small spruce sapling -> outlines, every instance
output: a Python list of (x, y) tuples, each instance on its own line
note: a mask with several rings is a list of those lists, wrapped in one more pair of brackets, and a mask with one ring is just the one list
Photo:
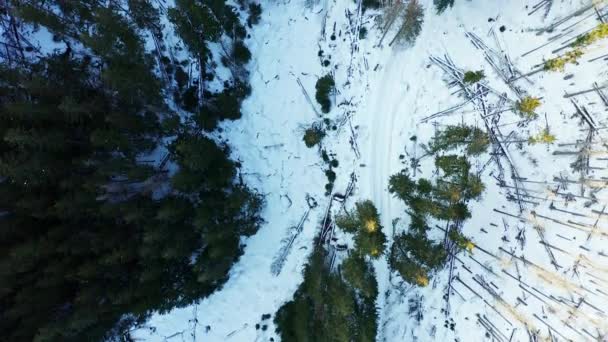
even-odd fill
[(322, 113), (328, 113), (331, 109), (331, 102), (330, 95), (333, 90), (335, 86), (335, 82), (331, 74), (328, 74), (318, 79), (315, 87), (316, 89), (316, 93), (315, 97), (317, 101), (321, 105)]
[(532, 144), (542, 143), (547, 144), (552, 144), (557, 140), (555, 135), (551, 134), (548, 128), (544, 128), (539, 134), (535, 136), (531, 136), (528, 140), (529, 143)]
[(543, 69), (547, 71), (564, 71), (566, 64), (574, 64), (578, 62), (579, 58), (583, 56), (584, 52), (580, 49), (575, 49), (568, 52), (563, 56), (554, 58), (549, 60), (544, 63)]
[(303, 139), (303, 140), (308, 148), (311, 148), (320, 143), (325, 136), (325, 132), (321, 129), (317, 127), (312, 127), (307, 129), (306, 130)]
[(463, 81), (468, 84), (474, 84), (480, 81), (485, 78), (485, 74), (483, 70), (478, 70), (480, 71), (468, 71), (464, 73), (464, 76)]
[(362, 40), (366, 39), (368, 32), (367, 28), (363, 26), (361, 26), (359, 30), (359, 39)]
[(537, 117), (537, 115), (535, 112), (536, 109), (541, 106), (541, 102), (539, 98), (534, 97), (530, 96), (527, 96), (520, 100), (516, 104), (516, 108), (519, 112), (522, 117), (529, 119), (533, 119)]

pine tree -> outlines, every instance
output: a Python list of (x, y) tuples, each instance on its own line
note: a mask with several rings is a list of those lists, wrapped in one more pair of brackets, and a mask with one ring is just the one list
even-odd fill
[[(391, 176), (389, 180), (389, 192), (403, 200), (407, 207), (407, 212), (411, 219), (408, 232), (395, 238), (390, 248), (389, 265), (407, 281), (418, 286), (427, 286), (432, 272), (441, 268), (448, 258), (443, 243), (435, 242), (429, 238), (430, 225), (428, 220), (438, 220), (447, 222), (451, 226), (455, 223), (460, 223), (471, 217), (467, 204), (471, 199), (479, 199), (485, 188), (479, 176), (470, 172), (471, 166), (466, 155), (449, 154), (435, 156), (435, 164), (438, 178), (433, 182), (422, 178), (416, 181), (405, 170)], [(431, 154), (455, 149), (466, 145), (465, 154), (474, 155), (485, 151), (489, 142), (486, 134), (476, 128), (465, 126), (451, 126), (438, 133), (430, 143), (428, 149)], [(450, 232), (454, 241), (463, 249), (472, 249), (470, 242)]]
[(333, 90), (335, 86), (335, 83), (332, 75), (328, 74), (318, 79), (315, 87), (316, 89), (316, 93), (315, 97), (317, 101), (320, 105), (323, 113), (328, 113), (331, 108), (331, 102), (330, 95)]

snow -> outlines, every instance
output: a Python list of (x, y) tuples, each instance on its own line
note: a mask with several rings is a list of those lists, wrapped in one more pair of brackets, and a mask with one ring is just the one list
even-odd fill
[[(166, 315), (156, 315), (145, 326), (155, 327), (155, 331), (145, 328), (134, 333), (134, 337), (149, 341), (161, 341), (172, 335), (189, 340), (193, 330), (201, 341), (253, 341), (259, 336), (253, 325), (260, 321), (262, 314), (273, 314), (286, 301), (290, 299), (302, 280), (301, 271), (310, 251), (311, 242), (315, 235), (322, 210), (318, 208), (312, 211), (302, 231), (299, 235), (279, 276), (271, 275), (271, 265), (280, 249), (282, 239), (289, 236), (308, 207), (306, 193), (318, 200), (323, 200), (325, 179), (316, 150), (306, 148), (302, 141), (304, 123), (314, 119), (315, 114), (305, 100), (296, 81), (298, 76), (308, 89), (313, 89), (316, 78), (312, 75), (302, 75), (301, 70), (315, 71), (321, 68), (309, 46), (316, 46), (317, 36), (307, 33), (317, 31), (320, 24), (319, 16), (308, 20), (303, 16), (309, 11), (297, 6), (281, 7), (282, 12), (289, 10), (289, 15), (271, 16), (268, 10), (264, 13), (263, 20), (256, 28), (249, 44), (254, 56), (250, 66), (253, 94), (245, 101), (243, 111), (245, 115), (237, 123), (224, 123), (222, 136), (228, 138), (235, 155), (244, 164), (241, 172), (250, 185), (266, 196), (266, 206), (262, 216), (267, 222), (256, 235), (244, 241), (246, 245), (245, 253), (231, 271), (230, 279), (222, 289), (197, 305), (198, 323), (194, 322), (194, 307), (177, 309)], [(283, 27), (284, 35), (277, 37), (274, 27)], [(289, 55), (276, 55), (277, 51), (289, 51)], [(272, 334), (275, 327), (269, 327), (267, 334)], [(296, 41), (289, 37), (301, 37)], [(208, 324), (212, 328), (205, 333)], [(173, 335), (184, 330), (184, 334)]]
[[(252, 96), (245, 101), (242, 120), (222, 124), (221, 138), (226, 138), (243, 167), (242, 174), (248, 183), (266, 196), (265, 223), (256, 235), (244, 240), (245, 251), (223, 288), (196, 305), (156, 315), (132, 334), (135, 339), (149, 341), (268, 341), (271, 337), (278, 341), (272, 319), (262, 320), (262, 314), (273, 314), (292, 296), (302, 280), (302, 271), (330, 199), (324, 195), (325, 167), (316, 149), (307, 149), (302, 140), (303, 130), (319, 118), (297, 84), (298, 78), (311, 97), (317, 78), (333, 71), (338, 91), (333, 111), (325, 116), (340, 126), (326, 137), (322, 146), (338, 158), (336, 191), (344, 191), (353, 171), (358, 177), (354, 198), (348, 200), (347, 207), (359, 199), (370, 199), (378, 206), (390, 244), (394, 219), (401, 218), (394, 227), (397, 232), (406, 229), (408, 221), (403, 204), (387, 192), (388, 177), (406, 167), (409, 157), (399, 160), (399, 155), (423, 154), (419, 143), (427, 143), (438, 127), (463, 122), (484, 127), (480, 114), (471, 103), (450, 115), (422, 123), (422, 118), (465, 101), (447, 86), (447, 75), (429, 59), (448, 55), (458, 67), (467, 70), (485, 70), (488, 85), (514, 100), (518, 99), (464, 34), (472, 31), (493, 49), (505, 51), (524, 74), (553, 56), (552, 52), (564, 41), (599, 24), (591, 10), (563, 24), (552, 33), (539, 34), (533, 28), (544, 27), (590, 3), (582, 0), (555, 1), (546, 19), (542, 10), (528, 16), (536, 0), (457, 1), (454, 8), (436, 16), (431, 0), (420, 1), (426, 10), (424, 27), (415, 44), (408, 47), (392, 47), (385, 46), (375, 47), (381, 35), (371, 13), (367, 13), (358, 21), (356, 2), (322, 0), (310, 9), (304, 6), (305, 1), (265, 3), (261, 22), (254, 28), (248, 44), (252, 51), (251, 74)], [(569, 99), (562, 95), (590, 88), (606, 79), (608, 68), (604, 60), (588, 61), (606, 53), (606, 40), (591, 47), (579, 65), (569, 65), (564, 72), (538, 73), (515, 83), (530, 95), (543, 98), (538, 119), (522, 127), (511, 123), (522, 120), (513, 112), (501, 113), (500, 128), (506, 137), (512, 130), (515, 138), (524, 140), (542, 130), (547, 122), (559, 141), (552, 145), (508, 144), (508, 150), (520, 176), (538, 183), (520, 182), (532, 197), (521, 215), (517, 204), (506, 199), (514, 190), (498, 186), (496, 165), (491, 161), (481, 175), (487, 188), (481, 201), (471, 204), (472, 218), (464, 223), (464, 234), (495, 258), (477, 249), (459, 254), (450, 299), (449, 316), (444, 313), (448, 269), (435, 275), (429, 288), (412, 288), (389, 270), (385, 259), (374, 263), (380, 288), (378, 341), (480, 341), (493, 339), (477, 319), (493, 324), (495, 341), (528, 341), (528, 331), (539, 330), (539, 340), (553, 338), (572, 341), (605, 340), (608, 326), (604, 311), (608, 303), (608, 260), (603, 254), (607, 233), (606, 218), (590, 210), (602, 211), (608, 197), (603, 189), (595, 194), (599, 202), (587, 208), (581, 198), (569, 203), (549, 191), (559, 185), (553, 177), (566, 177), (577, 182), (581, 175), (570, 168), (575, 155), (553, 155), (554, 151), (572, 151), (581, 147), (557, 145), (586, 139), (586, 134)], [(271, 266), (309, 206), (305, 195), (311, 195), (319, 204), (312, 208), (278, 275), (272, 273)], [(606, 121), (606, 107), (595, 92), (575, 97), (578, 104), (586, 107), (602, 128)], [(603, 185), (606, 163), (602, 155), (592, 155), (590, 175)], [(424, 317), (419, 322), (410, 315), (408, 300), (422, 295)], [(423, 177), (433, 178), (433, 158), (425, 158), (418, 173)], [(370, 30), (367, 39), (359, 41), (356, 27), (362, 23)], [(561, 33), (566, 34), (540, 50), (521, 56)], [(592, 150), (603, 150), (603, 130), (599, 130)], [(471, 161), (480, 170), (491, 157), (486, 154)], [(581, 195), (579, 184), (571, 184), (560, 192)], [(360, 158), (350, 145), (351, 119)], [(321, 48), (332, 63), (324, 68), (317, 53)], [(505, 168), (505, 183), (513, 187), (509, 168)], [(525, 246), (516, 238), (520, 230), (526, 237)], [(494, 293), (490, 293), (480, 285), (485, 279)], [(552, 266), (548, 249), (561, 267)], [(539, 229), (544, 235), (548, 248), (540, 242)], [(529, 262), (513, 259), (508, 253), (525, 258)], [(267, 325), (266, 331), (256, 329), (255, 324)], [(550, 205), (582, 216), (551, 209)], [(582, 196), (590, 197), (589, 185)], [(488, 31), (495, 30), (497, 41)], [(578, 264), (578, 276), (572, 271)]]

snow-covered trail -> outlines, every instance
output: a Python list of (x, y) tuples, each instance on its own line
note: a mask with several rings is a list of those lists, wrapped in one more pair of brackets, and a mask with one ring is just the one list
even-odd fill
[(382, 70), (382, 74), (371, 88), (368, 100), (372, 104), (367, 110), (367, 115), (363, 116), (371, 121), (370, 133), (371, 137), (364, 160), (368, 161), (369, 179), (369, 187), (373, 199), (385, 219), (391, 217), (389, 196), (386, 190), (388, 180), (386, 176), (391, 170), (391, 163), (395, 158), (393, 150), (393, 134), (395, 130), (395, 119), (400, 113), (401, 101), (393, 101), (394, 96), (404, 92), (401, 86), (401, 70), (394, 67), (402, 64), (392, 57)]
[[(404, 165), (400, 162), (407, 159), (399, 159), (399, 155), (404, 155), (404, 141), (412, 135), (415, 130), (414, 115), (417, 109), (416, 98), (419, 91), (411, 87), (408, 80), (419, 66), (417, 62), (413, 51), (402, 51), (398, 50), (389, 52), (388, 57), (380, 72), (376, 74), (370, 85), (370, 91), (367, 95), (366, 102), (368, 106), (359, 113), (361, 126), (369, 127), (369, 136), (363, 153), (362, 160), (367, 166), (361, 170), (361, 197), (371, 199), (376, 205), (380, 213), (384, 231), (388, 238), (387, 253), (392, 242), (392, 236), (394, 232), (393, 219), (402, 216), (404, 206), (388, 192), (388, 186), (389, 176), (399, 171)], [(380, 295), (377, 301), (377, 306), (379, 310), (379, 326), (378, 337), (380, 341), (384, 339), (382, 328), (387, 319), (386, 314), (387, 298), (385, 294), (393, 286), (389, 279), (390, 270), (385, 257), (375, 263)], [(398, 222), (402, 226), (404, 222)]]
[[(393, 71), (393, 65), (396, 59), (391, 58), (376, 83), (371, 86), (372, 91), (370, 95), (372, 98), (370, 107), (367, 109), (368, 113), (364, 118), (373, 118), (370, 123), (370, 138), (362, 158), (368, 164), (364, 171), (368, 171), (369, 175), (362, 174), (362, 178), (368, 180), (362, 184), (368, 184), (369, 197), (375, 204), (381, 214), (382, 225), (389, 241), (388, 247), (392, 238), (389, 232), (392, 230), (391, 199), (387, 190), (388, 186), (388, 180), (386, 176), (391, 170), (392, 163), (395, 159), (393, 148), (393, 133), (395, 129), (394, 123), (399, 111), (399, 103), (397, 102), (391, 105), (390, 99), (395, 92), (400, 92), (399, 87), (396, 89), (392, 88), (395, 83), (393, 79), (402, 77), (399, 73)], [(382, 259), (375, 262), (375, 268), (378, 280), (379, 292), (377, 303), (377, 308), (382, 308), (386, 305), (384, 294), (389, 286), (388, 275), (390, 271), (386, 259)], [(379, 309), (379, 322), (383, 321), (383, 310)], [(378, 331), (379, 337), (382, 331)]]

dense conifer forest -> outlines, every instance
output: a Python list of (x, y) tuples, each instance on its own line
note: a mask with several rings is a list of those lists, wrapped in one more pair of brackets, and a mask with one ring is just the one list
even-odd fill
[[(249, 94), (248, 75), (245, 66), (251, 55), (244, 43), (248, 27), (258, 22), (262, 7), (242, 0), (236, 8), (227, 1), (177, 0), (173, 9), (151, 0), (97, 1), (6, 0), (0, 3), (3, 29), (0, 76), (0, 329), (4, 341), (87, 341), (128, 338), (125, 332), (134, 324), (142, 321), (154, 310), (166, 311), (177, 306), (184, 306), (218, 289), (227, 279), (229, 269), (243, 251), (239, 238), (255, 233), (261, 220), (258, 213), (264, 200), (239, 180), (239, 164), (229, 158), (230, 149), (204, 132), (212, 132), (220, 121), (239, 119), (241, 101)], [(42, 51), (30, 41), (31, 35), (52, 36), (53, 51)], [(169, 46), (163, 38), (172, 31), (185, 43)], [(219, 67), (230, 70), (230, 78), (216, 80)], [(224, 46), (221, 58), (212, 53), (209, 44)], [(223, 86), (208, 86), (214, 80)]]

